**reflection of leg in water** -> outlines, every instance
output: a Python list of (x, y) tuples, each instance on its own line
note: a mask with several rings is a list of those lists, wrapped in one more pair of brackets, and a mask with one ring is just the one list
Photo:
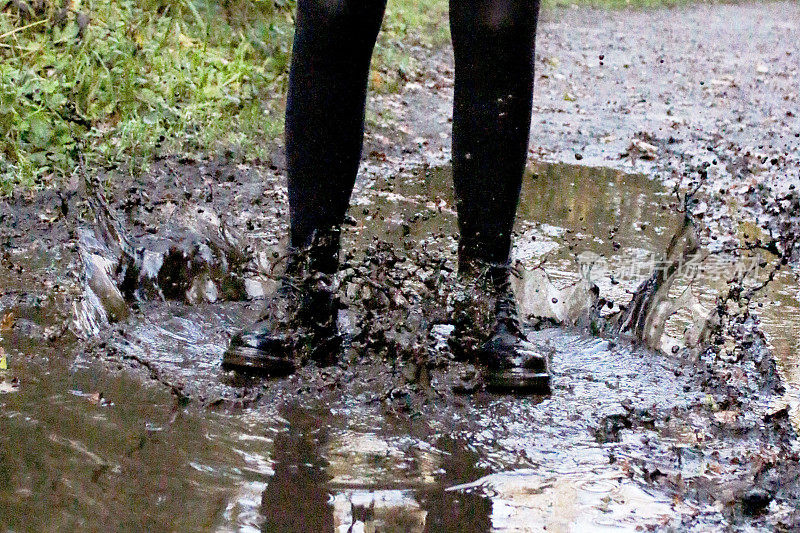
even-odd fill
[(462, 296), (457, 305), (454, 349), (488, 366), (487, 383), (497, 389), (530, 392), (549, 392), (549, 378), (546, 359), (523, 336), (516, 314), (516, 304), (510, 285), (509, 259), (511, 238), (526, 160), (532, 107), (534, 41), (540, 0), (450, 0), (450, 17), (455, 59), (455, 78), (453, 122), (453, 171), (460, 231), (459, 272), (475, 290)]
[(326, 471), (327, 464), (320, 454), (327, 438), (325, 424), (317, 424), (318, 420), (314, 417), (302, 418), (302, 410), (293, 409), (288, 412), (289, 427), (287, 432), (281, 433), (275, 438), (274, 449), (275, 471), (262, 496), (261, 512), (265, 519), (263, 531), (271, 533), (282, 532), (294, 532), (301, 533), (334, 531), (333, 513), (327, 484), (329, 477)]
[(442, 475), (437, 480), (436, 488), (421, 491), (418, 498), (423, 508), (427, 511), (425, 532), (449, 532), (472, 533), (485, 532), (491, 530), (491, 520), (492, 502), (486, 495), (479, 493), (467, 493), (460, 491), (446, 491), (449, 487), (473, 481), (488, 474), (488, 470), (476, 468), (478, 454), (467, 449), (465, 442), (444, 438), (437, 443), (437, 448), (445, 452), (441, 466)]
[(413, 497), (412, 491), (404, 490), (358, 489), (339, 491), (334, 498), (334, 513), (337, 532), (364, 531), (372, 531), (384, 533), (422, 533), (425, 529), (425, 512)]

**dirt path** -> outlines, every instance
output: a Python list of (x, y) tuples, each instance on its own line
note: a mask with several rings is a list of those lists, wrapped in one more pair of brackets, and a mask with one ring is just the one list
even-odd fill
[[(649, 172), (669, 187), (682, 178), (686, 184), (698, 178), (695, 171), (703, 163), (711, 164), (706, 179), (700, 180), (701, 191), (717, 209), (713, 226), (723, 226), (714, 232), (722, 239), (734, 234), (739, 222), (763, 211), (750, 195), (751, 187), (765, 187), (782, 193), (800, 184), (800, 119), (798, 111), (800, 60), (795, 44), (800, 33), (800, 6), (790, 2), (770, 2), (761, 4), (700, 6), (682, 9), (609, 12), (577, 9), (545, 13), (539, 28), (531, 148), (531, 158)], [(403, 95), (372, 98), (372, 106), (379, 115), (386, 108), (400, 120), (387, 122), (388, 130), (371, 133), (372, 149), (380, 153), (395, 148), (410, 149), (408, 144), (399, 146), (390, 131), (408, 130), (407, 140), (424, 140), (432, 151), (447, 150), (452, 100), (452, 58), (448, 51), (429, 59), (423, 79), (409, 83)], [(645, 141), (649, 146), (630, 147), (636, 141)], [(753, 208), (739, 213), (738, 205)]]
[[(440, 290), (451, 282), (455, 223), (448, 171), (452, 65), (447, 50), (419, 57), (425, 69), (397, 95), (372, 96), (364, 164), (345, 237), (349, 250), (369, 247), (368, 255), (348, 254), (342, 292), (352, 305), (341, 320), (353, 337), (368, 329), (367, 342), (354, 342), (339, 366), (305, 369), (292, 378), (268, 382), (242, 380), (220, 371), (218, 362), (232, 328), (256, 317), (274, 283), (268, 272), (279, 256), (287, 219), (281, 151), (263, 166), (166, 158), (138, 179), (113, 176), (102, 195), (96, 175), (77, 180), (65, 191), (20, 196), (0, 203), (0, 348), (8, 356), (9, 370), (0, 370), (0, 415), (12, 430), (0, 435), (0, 526), (23, 530), (28, 516), (39, 530), (82, 527), (156, 528), (168, 522), (186, 530), (289, 529), (298, 517), (316, 517), (312, 528), (375, 526), (379, 530), (579, 530), (604, 525), (627, 529), (797, 528), (800, 523), (797, 440), (790, 422), (792, 381), (797, 385), (797, 346), (792, 323), (800, 314), (793, 274), (774, 274), (780, 293), (748, 292), (752, 285), (725, 283), (753, 249), (764, 252), (764, 273), (780, 263), (780, 255), (795, 266), (796, 199), (788, 195), (799, 181), (798, 43), (800, 8), (796, 2), (632, 12), (570, 10), (547, 13), (540, 28), (531, 160), (560, 164), (536, 164), (524, 187), (516, 255), (525, 272), (516, 287), (534, 339), (550, 351), (555, 369), (554, 396), (545, 399), (455, 395), (451, 386), (471, 370), (451, 361), (442, 341), (448, 330), (428, 327)], [(650, 271), (623, 277), (621, 270), (634, 259), (664, 252), (682, 220), (688, 209), (704, 253), (723, 266), (723, 275), (677, 279), (668, 297), (648, 303), (657, 312), (675, 315), (643, 339), (665, 351), (652, 351), (619, 338), (613, 327)], [(577, 266), (588, 254), (605, 267), (595, 278), (599, 300)], [(385, 287), (391, 298), (361, 291), (365, 281)], [(783, 342), (765, 335), (772, 317)]]

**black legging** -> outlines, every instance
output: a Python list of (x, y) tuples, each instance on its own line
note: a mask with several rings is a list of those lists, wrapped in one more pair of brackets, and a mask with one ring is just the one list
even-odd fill
[[(455, 58), (455, 78), (453, 124), (453, 173), (461, 238), (459, 256), (494, 262), (508, 261), (512, 232), (526, 158), (531, 116), (534, 45), (539, 0), (450, 0), (450, 22)], [(361, 156), (365, 103), (370, 60), (387, 0), (298, 0), (296, 31), (290, 72), (286, 119), (286, 139), (290, 211), (291, 247), (308, 246), (315, 229), (341, 225), (348, 207)]]

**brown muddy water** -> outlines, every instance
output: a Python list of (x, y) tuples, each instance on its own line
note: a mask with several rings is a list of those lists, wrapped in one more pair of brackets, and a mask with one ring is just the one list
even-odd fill
[[(130, 316), (111, 325), (97, 322), (94, 337), (53, 343), (46, 339), (47, 318), (13, 310), (17, 324), (0, 326), (0, 345), (9, 367), (0, 374), (0, 529), (12, 531), (133, 530), (176, 531), (577, 531), (679, 528), (722, 529), (741, 518), (740, 500), (754, 482), (730, 458), (747, 457), (758, 445), (746, 423), (752, 415), (716, 406), (683, 355), (699, 344), (716, 297), (735, 273), (747, 270), (757, 282), (766, 259), (693, 253), (683, 264), (648, 326), (645, 345), (611, 335), (595, 336), (604, 318), (616, 316), (630, 301), (639, 285), (670, 260), (664, 253), (683, 221), (678, 197), (647, 178), (606, 169), (541, 164), (525, 179), (514, 255), (520, 264), (516, 290), (533, 339), (552, 356), (554, 393), (546, 398), (497, 397), (480, 391), (466, 397), (450, 391), (457, 365), (435, 365), (423, 381), (411, 362), (350, 351), (339, 366), (305, 369), (292, 378), (263, 383), (240, 380), (218, 369), (230, 330), (257, 316), (258, 304), (211, 298), (192, 304), (150, 298), (131, 305)], [(362, 249), (379, 237), (401, 253), (424, 249), (452, 263), (456, 228), (449, 169), (430, 167), (393, 175), (371, 171), (359, 184), (346, 237), (348, 249)], [(764, 413), (788, 403), (798, 421), (798, 285), (792, 272), (784, 272), (751, 303), (776, 354), (787, 393), (764, 396)], [(431, 351), (441, 350), (449, 327), (440, 323), (430, 333)], [(777, 491), (769, 510), (775, 521), (790, 512)], [(347, 328), (361, 327), (358, 305), (340, 318)], [(247, 283), (269, 287), (269, 277), (255, 272)], [(14, 286), (13, 273), (2, 271), (4, 287)], [(716, 430), (733, 419), (739, 424), (730, 432)], [(75, 324), (88, 323), (79, 305)]]

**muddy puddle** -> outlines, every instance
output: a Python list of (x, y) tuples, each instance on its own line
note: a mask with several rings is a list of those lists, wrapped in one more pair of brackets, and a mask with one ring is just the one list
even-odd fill
[[(304, 369), (295, 376), (271, 382), (249, 381), (221, 372), (219, 365), (230, 331), (259, 315), (260, 300), (240, 301), (213, 287), (214, 298), (142, 298), (127, 304), (130, 315), (76, 310), (77, 321), (93, 335), (56, 344), (31, 338), (24, 329), (8, 326), (0, 338), (10, 368), (0, 371), (0, 525), (3, 529), (48, 531), (103, 528), (110, 530), (322, 531), (570, 531), (680, 528), (719, 529), (768, 511), (771, 525), (792, 515), (789, 497), (748, 464), (781, 448), (764, 435), (764, 417), (788, 403), (797, 413), (799, 378), (797, 351), (798, 286), (791, 272), (781, 272), (767, 291), (752, 300), (787, 385), (785, 395), (764, 394), (762, 404), (726, 404), (708, 391), (698, 370), (704, 364), (692, 350), (701, 348), (717, 297), (737, 273), (747, 272), (755, 284), (763, 277), (769, 258), (693, 252), (677, 259), (666, 251), (685, 226), (680, 197), (647, 178), (606, 169), (544, 164), (535, 166), (525, 182), (516, 232), (517, 292), (530, 335), (552, 357), (554, 384), (552, 397), (500, 397), (478, 390), (472, 395), (454, 394), (451, 387), (462, 369), (441, 353), (448, 326), (426, 324), (425, 353), (437, 365), (353, 345), (338, 366)], [(430, 264), (416, 264), (420, 256), (444, 258), (444, 276), (453, 269), (456, 224), (449, 169), (429, 167), (393, 175), (371, 169), (359, 183), (345, 237), (345, 247), (406, 257), (400, 284), (431, 276)], [(651, 300), (643, 343), (613, 332), (641, 285), (659, 268), (672, 269), (661, 298)], [(264, 265), (254, 264), (237, 286), (272, 286)], [(355, 303), (340, 318), (346, 329), (364, 328), (363, 310)], [(225, 283), (226, 270), (198, 270), (203, 288)], [(403, 302), (415, 308), (414, 291), (398, 292)], [(346, 263), (358, 266), (363, 254), (352, 253)], [(184, 292), (199, 286), (190, 279), (179, 285)], [(100, 242), (92, 251), (113, 256)], [(733, 376), (749, 384), (747, 372)]]

